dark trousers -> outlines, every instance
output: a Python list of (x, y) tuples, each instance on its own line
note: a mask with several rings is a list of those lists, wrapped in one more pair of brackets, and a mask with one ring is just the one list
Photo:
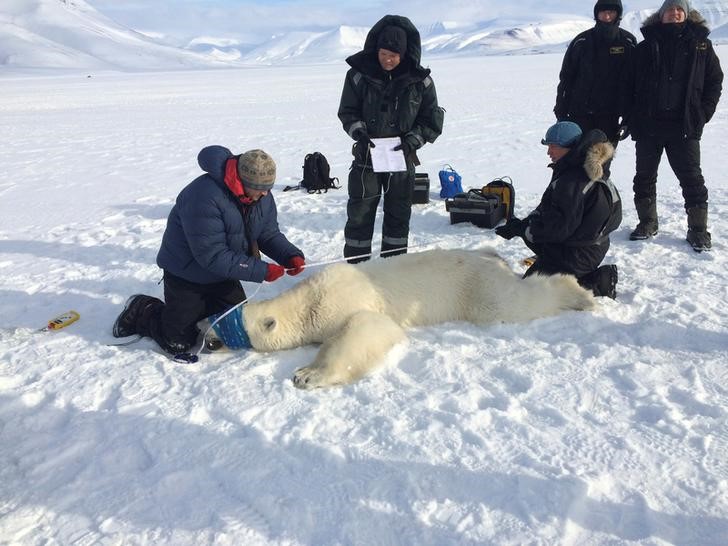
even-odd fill
[(608, 251), (610, 244), (608, 239), (602, 242), (584, 246), (569, 246), (565, 244), (545, 243), (534, 243), (524, 239), (524, 243), (536, 256), (536, 260), (526, 272), (524, 277), (537, 273), (548, 275), (560, 273), (570, 274), (580, 278), (590, 274), (598, 268)]
[(382, 256), (406, 253), (407, 248), (414, 182), (414, 166), (409, 166), (407, 172), (375, 173), (370, 169), (365, 169), (355, 165), (349, 173), (348, 182), (349, 199), (347, 205), (347, 221), (344, 232), (345, 238), (344, 257), (351, 258), (350, 263), (365, 260), (368, 256), (358, 259), (354, 257), (369, 255), (371, 251), (376, 214), (379, 203), (383, 196)]
[(618, 137), (619, 129), (619, 116), (612, 114), (596, 114), (588, 115), (580, 116), (570, 116), (569, 120), (578, 124), (582, 130), (582, 133), (585, 134), (593, 129), (599, 129), (604, 132), (609, 140), (615, 145), (619, 141)]
[[(207, 284), (193, 283), (164, 271), (164, 294), (165, 302), (150, 309), (138, 324), (138, 334), (152, 337), (165, 350), (172, 353), (180, 352), (181, 346), (186, 346), (185, 351), (196, 343), (199, 332), (197, 322), (213, 314), (223, 312), (245, 300), (246, 296), (241, 283), (236, 280), (229, 280), (217, 283)], [(174, 344), (174, 349), (170, 351), (170, 342)]]
[(686, 209), (696, 206), (706, 206), (708, 199), (708, 193), (702, 173), (700, 163), (700, 141), (696, 139), (686, 139), (670, 137), (650, 137), (638, 139), (635, 143), (636, 157), (636, 174), (633, 180), (633, 187), (635, 200), (646, 198), (655, 199), (658, 168), (660, 163), (663, 151), (665, 151), (670, 165), (681, 186)]

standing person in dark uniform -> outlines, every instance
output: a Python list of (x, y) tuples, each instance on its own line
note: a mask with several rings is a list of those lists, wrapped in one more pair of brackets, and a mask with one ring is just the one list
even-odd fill
[(595, 26), (577, 35), (570, 44), (563, 59), (554, 110), (557, 120), (575, 122), (586, 134), (592, 129), (600, 129), (615, 146), (620, 139), (627, 136), (627, 115), (630, 110), (631, 102), (633, 57), (637, 43), (634, 35), (619, 27), (623, 11), (621, 0), (598, 0), (594, 7)]
[(600, 265), (610, 246), (609, 233), (618, 227), (622, 218), (621, 198), (614, 185), (604, 175), (603, 166), (613, 156), (614, 148), (602, 131), (595, 129), (584, 135), (574, 122), (562, 121), (551, 126), (542, 141), (552, 162), (549, 166), (553, 169), (551, 181), (537, 208), (524, 219), (512, 218), (504, 225), (495, 229), (496, 234), (506, 239), (519, 236), (536, 255), (536, 260), (523, 277), (535, 274), (550, 275), (562, 273), (575, 275), (582, 286), (593, 291), (595, 295), (616, 298), (617, 265)]
[(658, 167), (664, 150), (671, 167), (681, 186), (688, 222), (687, 240), (695, 251), (711, 250), (711, 235), (707, 229), (708, 192), (700, 165), (700, 141), (704, 126), (714, 114), (722, 91), (723, 75), (718, 58), (708, 37), (709, 30), (703, 17), (695, 10), (691, 9), (688, 0), (666, 0), (658, 12), (646, 19), (641, 31), (645, 38), (637, 47), (634, 109), (630, 117), (631, 136), (636, 142), (636, 173), (633, 181), (634, 199), (639, 222), (630, 236), (630, 240), (647, 240), (658, 233), (658, 222), (656, 200), (656, 188)]
[[(246, 296), (240, 281), (258, 282), (275, 281), (287, 271), (290, 276), (300, 273), (305, 266), (304, 253), (286, 239), (278, 226), (276, 205), (271, 192), (276, 176), (276, 167), (272, 158), (262, 150), (250, 150), (236, 157), (223, 146), (209, 146), (199, 151), (198, 162), (204, 173), (181, 190), (170, 213), (157, 257), (157, 265), (164, 270), (164, 303), (157, 298), (141, 294), (130, 297), (113, 327), (114, 338), (138, 335), (151, 337), (167, 352), (174, 355), (188, 351), (196, 342), (199, 332), (195, 323), (213, 314), (223, 312), (245, 300)], [(261, 258), (261, 252), (279, 262), (270, 264)]]
[[(348, 179), (348, 199), (344, 254), (351, 263), (367, 259), (371, 251), (375, 219), (380, 198), (384, 195), (381, 251), (384, 257), (407, 252), (415, 166), (420, 164), (415, 152), (427, 142), (433, 142), (442, 132), (444, 112), (438, 105), (435, 87), (429, 71), (420, 65), (421, 45), (419, 32), (408, 18), (395, 15), (387, 15), (374, 25), (368, 34), (362, 51), (346, 59), (351, 67), (346, 74), (338, 114), (344, 129), (356, 142), (352, 151), (354, 158)], [(375, 173), (372, 168), (370, 148), (374, 146), (371, 138), (400, 137), (402, 143), (394, 149), (404, 152), (407, 171)]]

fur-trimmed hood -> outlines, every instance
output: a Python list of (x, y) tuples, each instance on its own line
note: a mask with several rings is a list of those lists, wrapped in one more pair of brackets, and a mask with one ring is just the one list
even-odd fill
[[(701, 32), (704, 30), (704, 37), (706, 37), (710, 32), (706, 19), (695, 9), (691, 9), (686, 18), (686, 23), (691, 24), (697, 31)], [(645, 38), (655, 31), (655, 27), (662, 25), (659, 12), (655, 12), (645, 20), (640, 30)]]
[(614, 155), (615, 151), (614, 147), (608, 140), (605, 134), (601, 130), (595, 129), (583, 136), (578, 146), (574, 148), (565, 156), (555, 164), (552, 165), (556, 174), (560, 169), (572, 167), (576, 165), (582, 165), (590, 181), (601, 180), (604, 174), (604, 166)]
[(599, 180), (603, 178), (604, 171), (603, 167), (614, 155), (614, 146), (609, 142), (599, 142), (590, 146), (586, 153), (583, 166), (586, 173), (591, 181)]

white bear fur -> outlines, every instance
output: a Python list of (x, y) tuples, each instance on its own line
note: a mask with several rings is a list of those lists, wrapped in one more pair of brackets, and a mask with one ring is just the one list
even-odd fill
[(464, 321), (484, 325), (495, 323), (527, 321), (571, 310), (586, 310), (594, 306), (592, 293), (579, 286), (575, 278), (567, 275), (518, 277), (494, 251), (431, 250), (351, 265), (344, 263), (329, 266), (273, 299), (250, 303), (244, 307), (243, 322), (254, 349), (265, 352), (293, 348), (314, 343), (323, 343), (316, 357), (311, 364), (296, 371), (292, 380), (297, 387), (307, 389), (351, 383), (373, 370), (393, 346), (406, 338), (405, 328), (454, 321)]

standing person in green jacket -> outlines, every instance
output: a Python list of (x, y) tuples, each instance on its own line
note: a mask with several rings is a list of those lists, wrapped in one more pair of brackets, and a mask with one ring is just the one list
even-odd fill
[[(383, 195), (383, 221), (381, 251), (384, 257), (407, 252), (415, 167), (420, 164), (415, 152), (427, 142), (433, 142), (442, 132), (444, 112), (438, 105), (435, 87), (429, 71), (420, 65), (421, 45), (419, 32), (408, 18), (395, 15), (387, 15), (374, 25), (368, 34), (363, 50), (347, 58), (347, 63), (351, 66), (346, 75), (338, 113), (344, 129), (355, 141), (352, 152), (354, 157), (348, 180), (347, 222), (345, 228), (344, 256), (352, 263), (367, 259), (371, 253), (374, 226), (378, 204)], [(407, 170), (395, 172), (373, 172), (371, 158), (372, 138), (399, 137), (402, 142), (393, 149), (403, 151)]]

